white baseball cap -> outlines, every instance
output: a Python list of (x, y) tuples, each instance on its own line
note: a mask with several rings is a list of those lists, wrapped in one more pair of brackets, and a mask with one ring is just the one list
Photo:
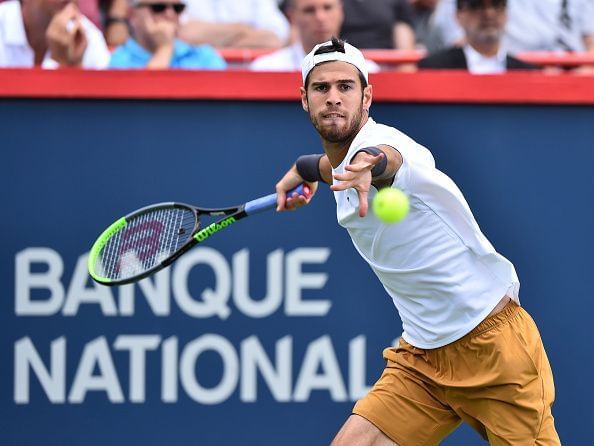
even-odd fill
[[(310, 53), (305, 56), (302, 63), (302, 76), (304, 85), (308, 75), (314, 67), (323, 62), (336, 61), (341, 61), (349, 63), (357, 68), (368, 83), (368, 74), (367, 63), (361, 51), (348, 43), (335, 39), (316, 45)], [(321, 48), (326, 46), (334, 47), (337, 50), (318, 54), (315, 53)], [(344, 53), (342, 50), (341, 45), (344, 44)]]

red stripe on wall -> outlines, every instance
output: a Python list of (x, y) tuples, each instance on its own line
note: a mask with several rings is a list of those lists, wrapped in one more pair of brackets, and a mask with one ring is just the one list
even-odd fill
[[(299, 100), (300, 73), (265, 73), (230, 70), (222, 72), (204, 71), (146, 71), (142, 70), (128, 71), (111, 70), (101, 71), (85, 71), (74, 69), (46, 70), (35, 69), (1, 69), (0, 74), (0, 97), (29, 98), (144, 99), (204, 100), (257, 100), (276, 101)], [(382, 72), (370, 75), (375, 102), (469, 103), (552, 104), (585, 104), (594, 105), (594, 76), (582, 76), (570, 73), (554, 74), (545, 74), (538, 72), (516, 72), (499, 75), (478, 76), (459, 71), (426, 71), (414, 73)]]
[[(587, 52), (578, 53), (568, 52), (557, 52), (535, 51), (533, 52), (522, 52), (514, 55), (518, 58), (524, 61), (545, 66), (565, 66), (572, 67), (583, 65), (594, 65), (594, 54)], [(366, 58), (385, 65), (396, 65), (404, 63), (415, 63), (425, 56), (426, 52), (422, 50), (369, 49), (364, 49), (363, 52)], [(273, 49), (220, 48), (216, 49), (225, 59), (228, 63), (247, 63), (255, 59), (255, 58), (274, 51)]]

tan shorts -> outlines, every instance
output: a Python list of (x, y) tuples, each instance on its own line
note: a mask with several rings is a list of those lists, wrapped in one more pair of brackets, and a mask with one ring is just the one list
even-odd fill
[(459, 340), (440, 348), (427, 350), (416, 348), (401, 339), (397, 347), (384, 349), (383, 355), (387, 362), (385, 370), (368, 395), (355, 404), (353, 413), (366, 418), (400, 446), (425, 445), (436, 445), (463, 421), (468, 423), (493, 445), (560, 445), (550, 408), (554, 400), (554, 387), (552, 373), (537, 327), (527, 312), (511, 301), (502, 311), (484, 320), (471, 332)]

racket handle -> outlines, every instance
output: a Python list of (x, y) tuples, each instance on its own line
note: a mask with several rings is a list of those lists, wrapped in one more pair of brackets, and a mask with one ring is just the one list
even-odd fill
[[(268, 210), (276, 208), (277, 199), (277, 195), (278, 194), (275, 193), (247, 202), (244, 209), (247, 215), (251, 215)], [(300, 195), (305, 195), (304, 186), (305, 185), (301, 184), (293, 189), (287, 192), (287, 196), (291, 196), (294, 192)]]

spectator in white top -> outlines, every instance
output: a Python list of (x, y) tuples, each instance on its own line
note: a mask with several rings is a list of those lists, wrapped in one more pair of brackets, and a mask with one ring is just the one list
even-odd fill
[[(287, 0), (286, 5), (286, 12), (298, 38), (292, 45), (255, 59), (250, 65), (250, 70), (261, 71), (300, 71), (302, 62), (306, 54), (310, 52), (316, 45), (330, 40), (334, 36), (338, 36), (344, 19), (342, 0)], [(370, 72), (380, 71), (378, 65), (368, 59), (367, 67)]]
[(67, 3), (57, 0), (11, 0), (0, 4), (0, 67), (16, 67), (27, 68), (37, 66), (45, 68), (55, 68), (59, 66), (79, 67), (93, 69), (104, 69), (109, 62), (110, 54), (102, 34), (97, 27), (80, 12), (76, 1)]
[(563, 51), (580, 52), (589, 51), (594, 52), (594, 0), (510, 0), (508, 11), (509, 16), (505, 39), (505, 43), (508, 49), (515, 52), (530, 51)]
[(180, 38), (192, 44), (209, 44), (219, 48), (227, 47), (236, 48), (280, 48), (288, 42), (289, 36), (289, 25), (286, 18), (279, 8), (276, 0), (187, 0), (186, 12), (182, 18), (183, 25), (180, 31)]
[[(508, 50), (515, 53), (533, 51), (570, 51), (575, 52), (594, 51), (594, 0), (508, 0), (508, 20), (504, 40), (504, 44)], [(456, 12), (456, 0), (441, 0), (436, 9), (434, 26), (439, 29), (442, 41), (447, 45), (463, 43), (463, 31), (454, 19)]]

